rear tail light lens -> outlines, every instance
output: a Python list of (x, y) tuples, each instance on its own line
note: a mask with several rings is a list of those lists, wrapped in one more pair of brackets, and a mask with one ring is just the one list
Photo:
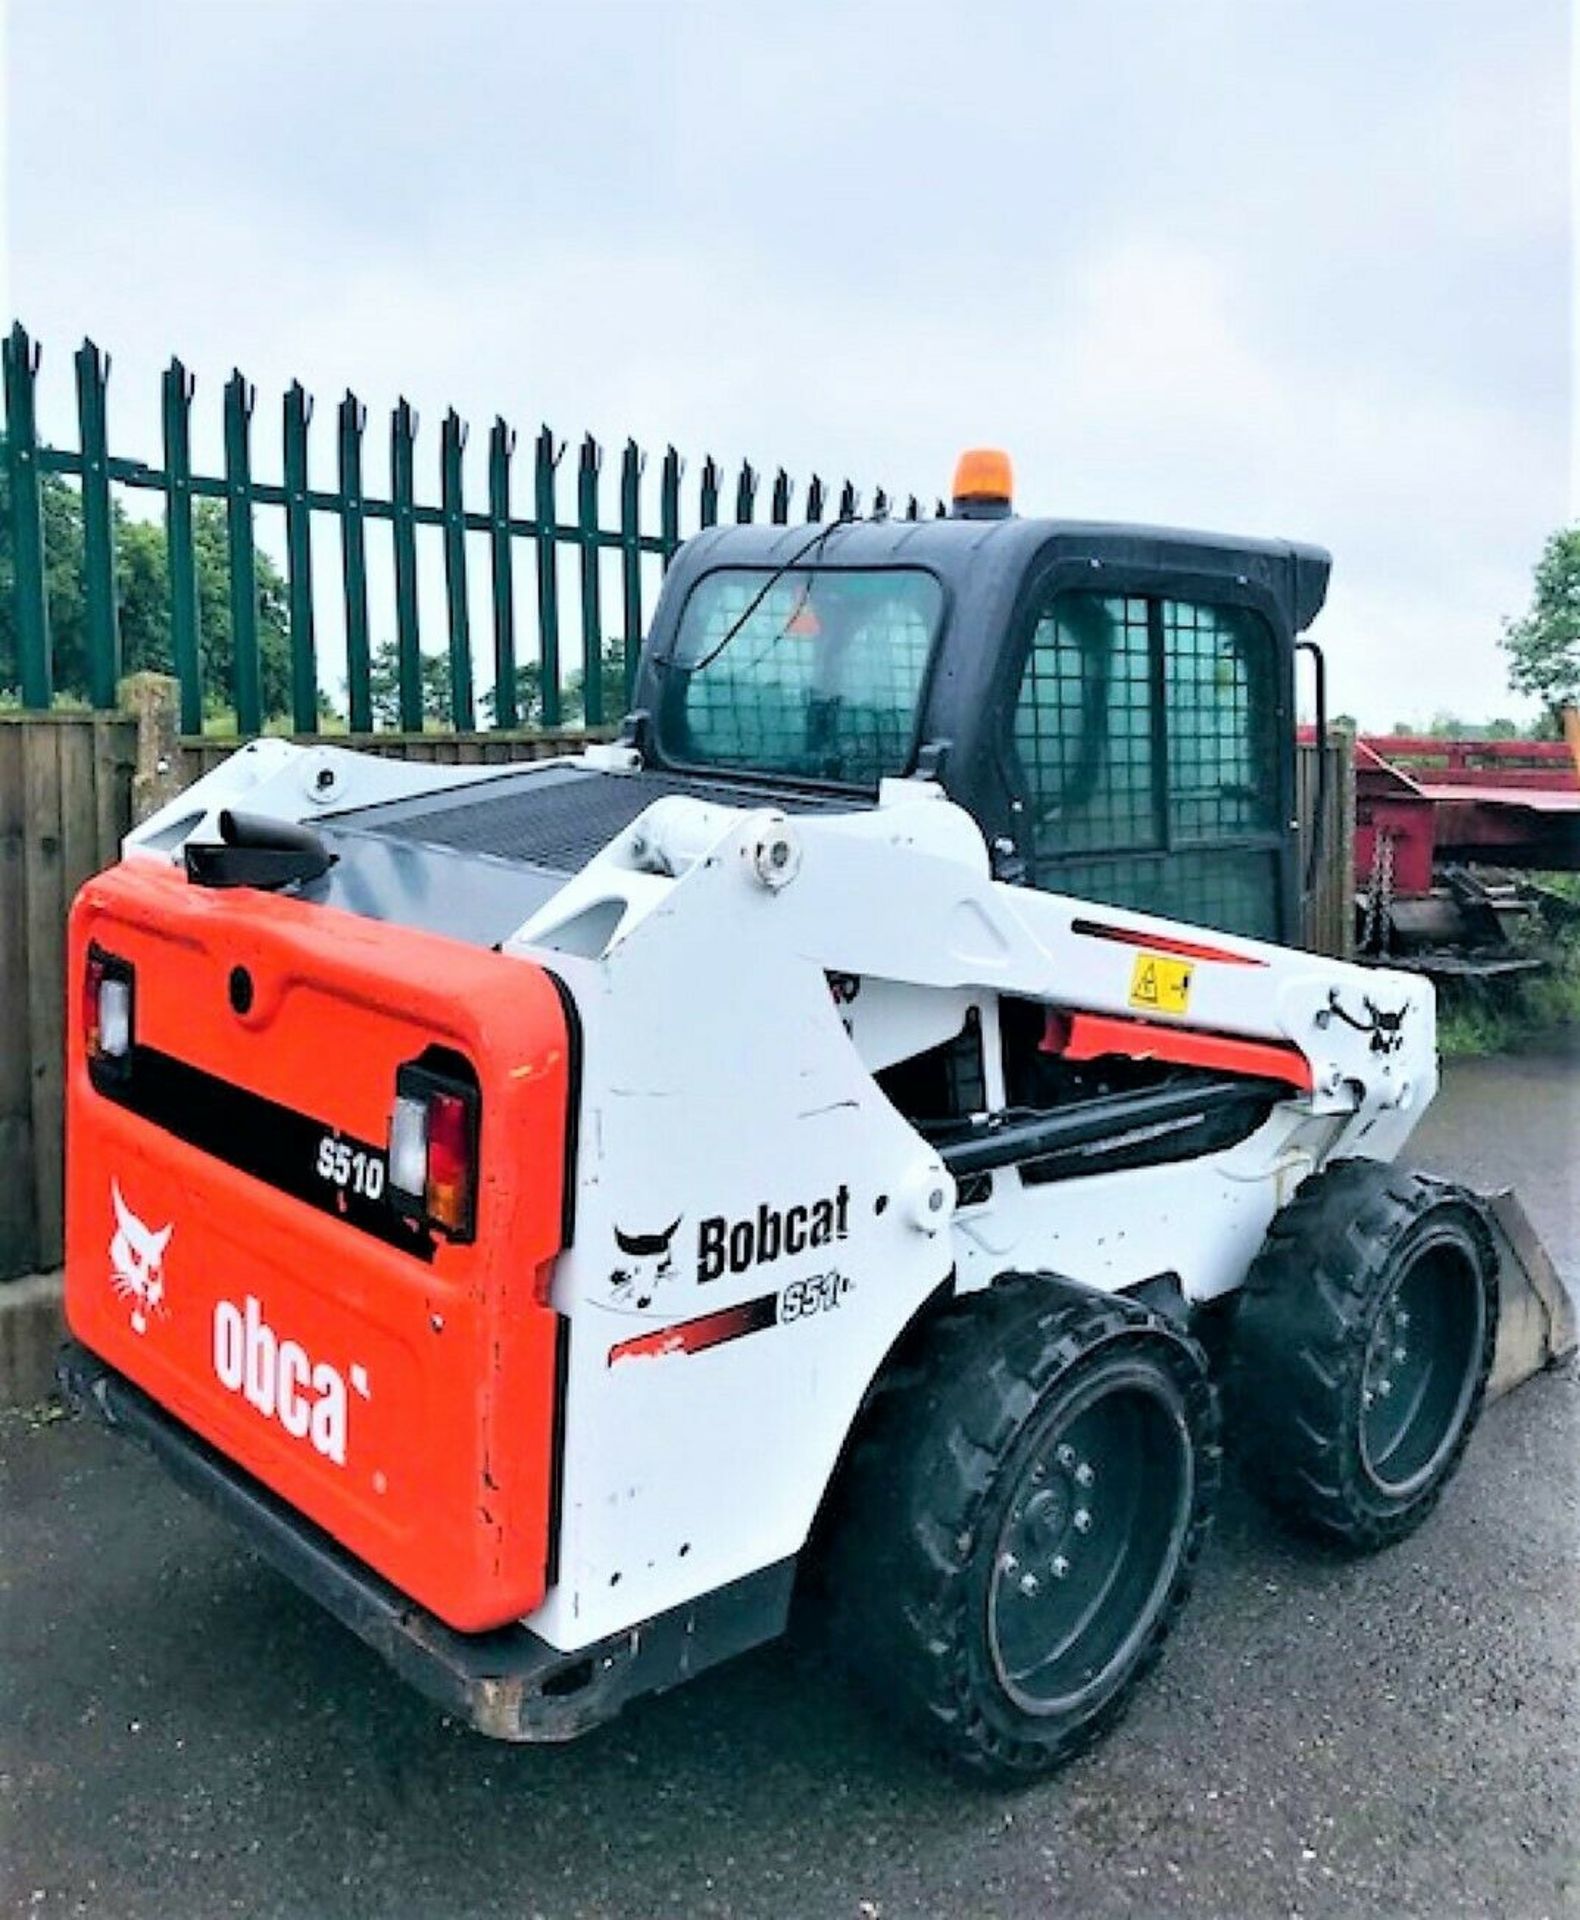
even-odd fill
[(388, 1161), (389, 1185), (403, 1196), (414, 1198), (425, 1195), (427, 1172), (427, 1103), (420, 1098), (403, 1097), (396, 1100), (391, 1121)]
[(463, 1086), (427, 1068), (410, 1064), (399, 1071), (389, 1133), (388, 1186), (395, 1206), (457, 1240), (470, 1240), (475, 1225), (479, 1099), (475, 1088)]
[(102, 1073), (123, 1073), (129, 1070), (134, 1039), (134, 973), (129, 963), (95, 946), (89, 949), (84, 972), (82, 1014), (83, 1046), (90, 1068)]
[(442, 1092), (431, 1097), (428, 1108), (427, 1203), (429, 1218), (452, 1234), (462, 1231), (470, 1219), (473, 1177), (470, 1115), (465, 1101), (459, 1094)]

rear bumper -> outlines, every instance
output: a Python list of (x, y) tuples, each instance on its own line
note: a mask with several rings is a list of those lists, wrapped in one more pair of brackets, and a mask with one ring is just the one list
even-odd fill
[(177, 1483), (236, 1526), (249, 1546), (385, 1659), (399, 1675), (447, 1712), (486, 1736), (519, 1743), (569, 1740), (612, 1717), (633, 1697), (663, 1690), (784, 1630), (796, 1563), (786, 1560), (581, 1651), (566, 1654), (520, 1625), (472, 1635), (457, 1632), (405, 1596), (340, 1547), (334, 1540), (160, 1408), (149, 1396), (78, 1343), (65, 1345), (56, 1372), (67, 1402), (146, 1447)]

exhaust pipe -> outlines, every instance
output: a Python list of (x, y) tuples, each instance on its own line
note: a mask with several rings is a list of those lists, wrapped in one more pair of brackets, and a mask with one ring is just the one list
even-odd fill
[(1512, 1188), (1481, 1196), (1491, 1223), (1499, 1260), (1500, 1310), (1498, 1334), (1488, 1392), (1489, 1397), (1499, 1396), (1532, 1376), (1571, 1357), (1577, 1349), (1576, 1303)]

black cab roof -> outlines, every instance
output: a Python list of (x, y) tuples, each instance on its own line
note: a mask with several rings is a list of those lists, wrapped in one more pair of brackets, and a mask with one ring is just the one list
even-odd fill
[(799, 564), (863, 567), (917, 565), (938, 575), (958, 613), (971, 613), (972, 623), (1005, 621), (1029, 573), (1060, 562), (1087, 566), (1093, 588), (1108, 577), (1145, 574), (1158, 590), (1198, 591), (1214, 584), (1235, 586), (1275, 614), (1277, 624), (1293, 635), (1308, 628), (1324, 604), (1332, 557), (1318, 546), (1289, 541), (1252, 539), (1198, 531), (1091, 521), (1006, 516), (834, 521), (809, 525), (723, 525), (706, 529), (684, 544), (675, 557), (652, 635), (654, 652), (665, 653), (689, 587), (701, 575), (721, 564), (771, 568)]

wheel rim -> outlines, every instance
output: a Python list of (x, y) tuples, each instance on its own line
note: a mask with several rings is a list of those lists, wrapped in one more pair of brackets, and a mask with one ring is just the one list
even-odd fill
[(1075, 1712), (1110, 1689), (1148, 1636), (1173, 1584), (1186, 1539), (1194, 1494), (1194, 1444), (1169, 1377), (1144, 1364), (1122, 1363), (1104, 1370), (1066, 1403), (1039, 1435), (1012, 1490), (999, 1531), (988, 1598), (989, 1648), (998, 1679), (1011, 1699), (1026, 1712), (1042, 1714)]
[(1360, 1442), (1363, 1465), (1376, 1486), (1391, 1497), (1407, 1496), (1428, 1482), (1454, 1448), (1476, 1391), (1486, 1327), (1486, 1303), (1479, 1272), (1469, 1251), (1456, 1238), (1426, 1242), (1405, 1265), (1379, 1304), (1369, 1338), (1361, 1382)]

